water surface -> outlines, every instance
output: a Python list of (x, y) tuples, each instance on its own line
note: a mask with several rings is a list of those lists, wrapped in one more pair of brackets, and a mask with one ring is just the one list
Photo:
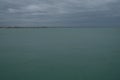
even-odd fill
[(47, 28), (45, 29), (0, 29), (0, 80), (120, 80), (120, 29), (116, 28), (65, 28), (58, 29), (56, 28)]

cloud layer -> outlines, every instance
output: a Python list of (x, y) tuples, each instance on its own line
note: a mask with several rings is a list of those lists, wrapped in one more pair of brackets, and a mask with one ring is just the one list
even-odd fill
[(99, 25), (114, 25), (119, 26), (120, 16), (120, 1), (118, 0), (0, 0), (0, 25), (8, 25), (31, 26), (29, 25), (38, 26), (42, 25), (49, 26), (71, 26), (78, 26)]

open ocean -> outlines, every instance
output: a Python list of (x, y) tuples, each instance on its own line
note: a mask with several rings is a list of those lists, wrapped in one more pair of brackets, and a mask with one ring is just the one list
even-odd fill
[(3, 28), (5, 29), (0, 29), (0, 80), (120, 80), (120, 28), (44, 28), (36, 29), (38, 28), (29, 29), (25, 28), (17, 29), (7, 29)]

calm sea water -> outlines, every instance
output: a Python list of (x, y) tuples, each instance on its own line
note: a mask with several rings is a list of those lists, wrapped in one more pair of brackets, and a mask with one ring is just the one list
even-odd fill
[(0, 80), (120, 80), (120, 28), (71, 28), (67, 29), (63, 28), (59, 29), (55, 28), (47, 29), (48, 28), (44, 29), (0, 29)]

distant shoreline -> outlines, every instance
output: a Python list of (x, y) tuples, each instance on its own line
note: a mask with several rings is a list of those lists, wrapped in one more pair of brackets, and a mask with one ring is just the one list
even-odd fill
[[(0, 27), (0, 28), (75, 28), (75, 27)], [(77, 28), (77, 27), (76, 27)]]
[(0, 27), (0, 29), (3, 28), (7, 29), (16, 28), (14, 29), (21, 28), (120, 28), (120, 27), (108, 27), (110, 26), (102, 27), (96, 27), (94, 26), (90, 27), (92, 26), (87, 27), (83, 26), (84, 27), (48, 27), (44, 26), (42, 27)]
[(0, 27), (1, 28), (57, 28), (55, 27)]

